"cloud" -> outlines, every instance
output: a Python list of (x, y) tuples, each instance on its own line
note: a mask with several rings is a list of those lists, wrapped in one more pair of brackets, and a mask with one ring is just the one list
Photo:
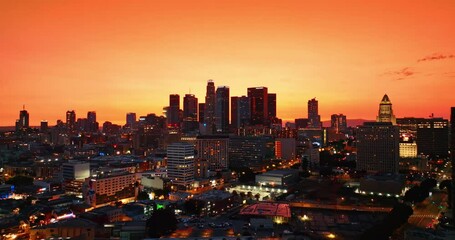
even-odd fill
[(384, 76), (393, 76), (394, 80), (403, 80), (412, 76), (416, 74), (418, 72), (416, 72), (409, 67), (405, 67), (401, 69), (396, 71), (389, 71), (382, 74)]
[(446, 54), (434, 53), (434, 54), (427, 56), (423, 58), (417, 60), (417, 62), (429, 61), (440, 60), (455, 58), (455, 55), (451, 54)]

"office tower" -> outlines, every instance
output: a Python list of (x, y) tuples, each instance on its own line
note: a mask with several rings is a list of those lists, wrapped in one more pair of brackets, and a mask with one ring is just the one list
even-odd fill
[(231, 123), (234, 129), (241, 128), (246, 126), (250, 124), (251, 115), (250, 112), (250, 100), (247, 96), (243, 96), (239, 97), (235, 96), (237, 97), (231, 97)]
[(215, 129), (216, 129), (215, 124), (215, 117), (216, 99), (215, 86), (213, 80), (208, 80), (207, 86), (206, 89), (205, 106), (204, 111), (204, 121), (207, 131), (209, 134), (214, 133)]
[(308, 101), (308, 118), (309, 122), (308, 127), (311, 128), (321, 128), (322, 126), (320, 116), (318, 113), (318, 101), (314, 98)]
[(385, 94), (382, 99), (380, 103), (379, 108), (377, 119), (376, 121), (379, 122), (390, 122), (394, 125), (396, 125), (396, 119), (392, 109), (392, 104), (387, 94)]
[(332, 115), (331, 116), (331, 128), (335, 130), (336, 133), (343, 133), (346, 131), (347, 127), (347, 123), (346, 116), (342, 114), (334, 114)]
[(217, 88), (216, 93), (216, 108), (215, 106), (216, 115), (215, 113), (216, 131), (218, 133), (228, 133), (229, 129), (229, 87), (225, 86), (221, 86)]
[(90, 163), (86, 162), (74, 161), (69, 160), (71, 161), (62, 164), (62, 168), (63, 178), (65, 181), (70, 180), (84, 179), (90, 177)]
[(136, 113), (133, 113), (131, 112), (126, 114), (126, 125), (125, 125), (127, 128), (134, 129), (136, 128)]
[(396, 173), (398, 172), (399, 152), (399, 132), (398, 127), (393, 126), (391, 122), (367, 122), (358, 127), (356, 132), (357, 140), (357, 170), (365, 170), (369, 172), (379, 172)]
[(199, 109), (198, 118), (199, 123), (204, 123), (205, 109), (205, 103), (199, 103), (198, 106), (199, 104), (198, 111)]
[(99, 128), (99, 125), (96, 119), (96, 112), (94, 111), (89, 111), (87, 114), (87, 128), (84, 130), (91, 132), (97, 132)]
[[(452, 185), (451, 189), (452, 193), (451, 196), (451, 201), (450, 205), (452, 209), (452, 216), (455, 216), (455, 166), (455, 117), (455, 107), (451, 107), (451, 116), (450, 120), (451, 132), (451, 159), (452, 171), (451, 175), (452, 179)], [(452, 221), (453, 225), (454, 228), (455, 226), (455, 221)], [(451, 217), (454, 218), (455, 218), (455, 217)]]
[(250, 124), (253, 125), (267, 125), (269, 121), (268, 120), (268, 113), (269, 115), (268, 106), (268, 91), (267, 87), (251, 87), (253, 88), (248, 88), (248, 97), (250, 100), (250, 108), (251, 120)]
[(180, 126), (180, 96), (177, 94), (170, 94), (169, 99), (169, 106), (167, 109), (167, 121), (168, 127), (173, 128), (179, 128)]
[(46, 120), (42, 120), (40, 124), (40, 132), (41, 132), (43, 133), (48, 131), (48, 121)]
[(29, 113), (25, 110), (25, 106), (24, 105), (23, 110), (20, 111), (19, 118), (20, 119), (16, 120), (16, 130), (21, 130), (29, 128)]
[(224, 170), (228, 168), (229, 160), (229, 136), (221, 136), (198, 136), (196, 140), (197, 157), (200, 159), (207, 160), (208, 162), (208, 169), (211, 171), (219, 171)]
[(268, 117), (269, 119), (273, 119), (277, 117), (277, 112), (276, 114), (277, 109), (276, 98), (276, 93), (268, 93)]
[(66, 112), (66, 126), (67, 130), (72, 131), (75, 129), (76, 119), (76, 114), (74, 110), (71, 110)]
[(439, 118), (431, 118), (429, 119), (425, 119), (417, 125), (417, 135), (416, 139), (418, 154), (425, 155), (443, 157), (447, 157), (449, 152), (449, 121), (445, 119)]
[(292, 160), (296, 158), (296, 139), (294, 138), (276, 138), (275, 141), (275, 156), (277, 159)]
[(270, 136), (233, 136), (229, 138), (229, 165), (231, 168), (252, 167), (250, 168), (262, 169), (263, 165), (266, 160), (272, 159), (274, 155), (274, 147), (275, 143), (273, 138)]
[(197, 118), (198, 117), (197, 112), (198, 114), (198, 99), (192, 94), (186, 94), (184, 98), (183, 105), (183, 132), (187, 133), (189, 132), (193, 132), (197, 130), (199, 126)]
[(195, 157), (194, 146), (188, 143), (182, 142), (176, 142), (168, 145), (167, 150), (167, 165), (168, 177), (173, 185), (175, 185), (183, 189), (189, 189), (191, 185), (194, 181), (194, 169)]

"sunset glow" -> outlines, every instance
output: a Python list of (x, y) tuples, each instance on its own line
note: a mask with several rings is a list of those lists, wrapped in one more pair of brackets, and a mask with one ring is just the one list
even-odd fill
[(448, 118), (450, 107), (455, 105), (455, 0), (403, 1), (264, 1), (198, 1), (176, 0), (156, 1), (7, 1), (0, 1), (0, 83), (0, 126), (13, 126), (24, 104), (30, 115), (30, 125), (37, 126), (44, 118), (53, 126), (58, 118), (64, 120), (66, 110), (75, 110), (78, 117), (85, 117), (88, 111), (96, 111), (100, 123), (107, 120), (124, 125), (126, 112), (136, 112), (138, 116), (150, 113), (162, 114), (163, 107), (169, 105), (169, 94), (185, 94), (191, 92), (203, 103), (207, 79), (213, 79), (216, 86), (230, 86), (230, 96), (246, 95), (247, 87), (267, 86), (270, 92), (277, 93), (277, 114), (284, 122), (307, 116), (307, 100), (316, 97), (319, 102), (319, 112), (323, 120), (329, 119), (331, 114), (342, 113), (349, 118), (375, 119), (382, 96), (387, 93), (391, 100), (397, 117), (427, 117), (432, 114)]

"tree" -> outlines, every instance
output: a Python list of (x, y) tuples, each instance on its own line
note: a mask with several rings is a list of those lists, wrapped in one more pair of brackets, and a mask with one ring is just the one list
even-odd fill
[(147, 220), (146, 225), (147, 232), (150, 238), (158, 238), (171, 233), (177, 229), (177, 220), (175, 216), (174, 210), (171, 208), (167, 208), (163, 209), (155, 210), (149, 219)]
[(257, 202), (258, 200), (259, 202), (260, 196), (260, 194), (258, 193), (254, 195), (254, 196)]
[(144, 191), (141, 191), (138, 193), (137, 200), (150, 200), (149, 195), (148, 193)]
[(185, 200), (184, 206), (187, 213), (187, 214), (191, 214), (200, 215), (205, 204), (204, 201), (203, 201), (196, 199), (191, 199), (186, 201)]

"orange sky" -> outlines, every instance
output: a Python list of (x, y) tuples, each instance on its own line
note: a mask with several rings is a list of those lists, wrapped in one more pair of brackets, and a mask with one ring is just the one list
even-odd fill
[(100, 124), (106, 120), (124, 125), (126, 112), (136, 112), (138, 116), (150, 113), (162, 114), (162, 107), (168, 104), (170, 93), (183, 95), (191, 90), (203, 103), (207, 79), (214, 79), (216, 86), (225, 85), (230, 86), (231, 96), (246, 95), (246, 87), (265, 86), (277, 94), (278, 116), (286, 120), (307, 116), (307, 100), (314, 97), (318, 98), (321, 119), (328, 119), (332, 113), (343, 113), (349, 118), (375, 119), (382, 94), (387, 93), (391, 99), (396, 116), (426, 117), (432, 113), (436, 116), (449, 117), (449, 108), (455, 105), (455, 0), (403, 1), (328, 1), (264, 1), (224, 1), (220, 0), (200, 1), (177, 0), (155, 1), (29, 1), (2, 0), (0, 4), (0, 125), (13, 125), (24, 103), (29, 112), (31, 124), (36, 125), (45, 118), (53, 126), (57, 119), (64, 119), (66, 110), (74, 109), (78, 117), (86, 117), (86, 111), (96, 110)]

